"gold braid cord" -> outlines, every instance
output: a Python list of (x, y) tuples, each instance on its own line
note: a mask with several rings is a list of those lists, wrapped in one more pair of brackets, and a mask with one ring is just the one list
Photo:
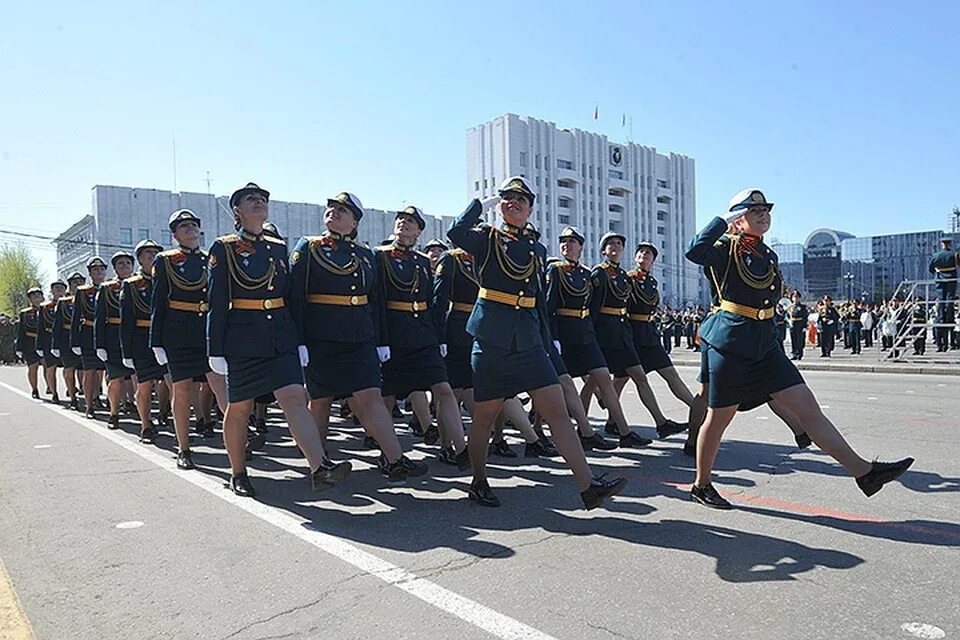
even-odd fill
[(455, 260), (458, 266), (458, 270), (462, 275), (479, 288), (481, 286), (478, 279), (472, 271), (472, 268), (469, 272), (465, 267), (462, 261), (458, 255)]
[(87, 303), (87, 296), (85, 292), (82, 292), (77, 298), (74, 303), (80, 306), (81, 317), (85, 317), (89, 318), (95, 316), (95, 308)]
[(567, 297), (580, 299), (589, 296), (592, 290), (592, 282), (589, 276), (585, 278), (585, 284), (581, 287), (575, 287), (571, 281), (572, 277), (568, 278), (565, 271), (561, 268), (556, 269), (561, 292), (566, 300)]
[[(630, 285), (629, 278), (626, 276), (626, 283), (623, 289), (618, 289), (617, 286), (615, 277), (611, 277), (606, 268), (614, 266), (609, 263), (604, 263), (603, 268), (604, 275), (608, 284), (608, 288), (615, 298), (620, 301), (626, 301), (630, 292)], [(618, 274), (623, 270), (618, 266), (615, 266)]]
[(419, 288), (420, 280), (420, 269), (418, 265), (411, 260), (413, 268), (413, 273), (409, 281), (402, 280), (394, 270), (390, 262), (390, 257), (389, 253), (385, 251), (380, 251), (380, 258), (383, 264), (387, 279), (396, 289), (403, 292), (412, 294), (415, 290)]
[(768, 289), (776, 278), (778, 274), (776, 266), (774, 262), (770, 261), (770, 269), (762, 277), (754, 276), (749, 270), (738, 250), (740, 238), (734, 235), (730, 244), (730, 259), (734, 264), (740, 277), (744, 283), (754, 289)]
[(229, 246), (225, 252), (227, 267), (231, 278), (231, 282), (248, 291), (254, 291), (270, 286), (275, 275), (276, 268), (275, 263), (271, 261), (267, 270), (264, 276), (257, 278), (249, 276), (236, 262), (235, 252)]
[(333, 274), (343, 276), (352, 274), (360, 267), (361, 261), (357, 256), (353, 256), (351, 260), (344, 266), (340, 266), (326, 257), (320, 249), (318, 240), (310, 239), (309, 246), (310, 253), (314, 260), (323, 268)]
[(133, 304), (135, 311), (142, 315), (150, 316), (151, 312), (151, 308), (150, 304), (144, 301), (137, 291), (135, 287), (131, 286)]
[[(197, 291), (207, 287), (207, 270), (204, 268), (199, 279), (194, 281), (185, 278), (179, 275), (170, 263), (169, 257), (164, 256), (166, 271), (171, 290), (176, 289), (184, 291)], [(228, 255), (232, 254), (232, 251), (227, 251)]]
[(643, 282), (635, 281), (632, 284), (630, 295), (632, 300), (637, 300), (644, 304), (656, 307), (659, 305), (660, 299), (660, 294), (657, 288), (654, 289), (654, 295), (650, 297), (646, 296), (643, 290)]
[(508, 277), (515, 281), (523, 281), (533, 276), (536, 270), (537, 264), (536, 256), (531, 256), (527, 265), (520, 265), (511, 259), (507, 252), (503, 242), (500, 237), (501, 231), (494, 229), (490, 236), (490, 250), (495, 256), (502, 272)]

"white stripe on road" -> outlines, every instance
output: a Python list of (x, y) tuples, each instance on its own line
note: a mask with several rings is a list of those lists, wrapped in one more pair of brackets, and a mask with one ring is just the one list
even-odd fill
[[(304, 527), (305, 521), (296, 519), (285, 512), (248, 498), (241, 498), (224, 489), (222, 483), (201, 473), (185, 473), (177, 469), (174, 460), (107, 428), (101, 423), (91, 421), (45, 402), (38, 405), (74, 422), (151, 463), (174, 474), (178, 479), (188, 482), (266, 522), (289, 533), (323, 551), (460, 619), (496, 637), (506, 640), (558, 640), (552, 636), (420, 577), (372, 554), (343, 539)], [(29, 400), (30, 394), (1, 381), (0, 386)]]

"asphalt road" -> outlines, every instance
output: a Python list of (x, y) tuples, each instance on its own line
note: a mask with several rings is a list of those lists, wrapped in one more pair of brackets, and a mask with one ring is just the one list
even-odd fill
[[(181, 472), (174, 468), (172, 436), (166, 435), (154, 447), (137, 444), (133, 420), (120, 432), (27, 397), (24, 369), (3, 367), (0, 372), (0, 557), (37, 639), (185, 638), (229, 639), (598, 638), (960, 638), (960, 478), (955, 377), (807, 372), (806, 377), (827, 412), (864, 456), (889, 459), (911, 454), (918, 460), (912, 471), (868, 501), (834, 461), (816, 451), (798, 452), (786, 427), (765, 407), (737, 417), (721, 450), (715, 485), (739, 507), (733, 512), (715, 512), (689, 502), (692, 462), (681, 454), (682, 435), (641, 450), (590, 455), (595, 470), (627, 475), (632, 483), (605, 508), (586, 513), (562, 460), (495, 460), (491, 479), (504, 507), (483, 509), (466, 501), (467, 476), (436, 464), (430, 477), (406, 486), (388, 486), (372, 465), (352, 426), (336, 430), (333, 458), (354, 460), (355, 471), (342, 486), (320, 495), (310, 492), (306, 462), (296, 453), (285, 427), (275, 418), (266, 452), (251, 463), (251, 476), (261, 496), (255, 501), (236, 498), (224, 488), (226, 456), (214, 441), (194, 448), (201, 471)], [(652, 435), (649, 418), (630, 389), (624, 407), (641, 434)], [(668, 415), (682, 419), (681, 406), (658, 379), (653, 384)], [(400, 427), (401, 440), (414, 458), (434, 454)], [(682, 367), (681, 375), (692, 384), (695, 369)]]

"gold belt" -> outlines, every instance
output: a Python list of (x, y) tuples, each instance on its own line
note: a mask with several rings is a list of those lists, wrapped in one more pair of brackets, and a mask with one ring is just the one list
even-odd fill
[(106, 320), (107, 324), (114, 325), (120, 325), (121, 322), (119, 318), (112, 317), (108, 317)]
[(629, 314), (629, 319), (640, 322), (651, 322), (655, 316), (653, 314)]
[(36, 338), (37, 336), (37, 334), (32, 332), (25, 332), (26, 337), (32, 338)]
[(171, 300), (168, 303), (168, 309), (194, 313), (206, 313), (208, 310), (208, 304), (206, 301), (194, 302), (190, 302)]
[(587, 308), (582, 309), (560, 308), (556, 309), (556, 315), (564, 317), (580, 318), (581, 319), (588, 317), (591, 311)]
[(283, 298), (264, 299), (263, 300), (255, 299), (236, 298), (231, 300), (230, 309), (249, 310), (267, 310), (283, 308), (285, 306), (285, 302)]
[(353, 296), (325, 294), (311, 294), (307, 296), (307, 302), (311, 304), (320, 304), (340, 306), (362, 306), (368, 304), (368, 295)]
[(70, 331), (72, 327), (72, 325), (70, 324), (63, 324), (62, 327), (62, 329), (66, 331)]
[(137, 319), (136, 322), (136, 327), (141, 328), (150, 328), (152, 322), (148, 319)]
[(413, 313), (426, 310), (428, 306), (427, 302), (415, 301), (412, 302), (386, 301), (386, 308), (390, 310)]
[(774, 308), (762, 308), (760, 309), (738, 304), (730, 301), (721, 300), (719, 307), (722, 310), (756, 320), (766, 320), (774, 317)]
[(469, 303), (465, 303), (451, 302), (450, 308), (451, 310), (466, 313), (472, 313), (475, 304)]
[(513, 306), (516, 308), (534, 308), (536, 304), (535, 297), (525, 297), (523, 293), (513, 294), (484, 288), (480, 288), (478, 296), (480, 298), (501, 304)]
[(627, 315), (627, 308), (601, 306), (599, 310), (600, 313), (606, 315), (619, 316), (623, 316)]
[(82, 323), (84, 327), (85, 326), (93, 327), (94, 323), (92, 320), (84, 319), (82, 319)]
[(945, 267), (943, 268), (937, 267), (934, 269), (938, 272), (952, 272), (957, 270), (957, 267), (953, 266), (955, 267)]

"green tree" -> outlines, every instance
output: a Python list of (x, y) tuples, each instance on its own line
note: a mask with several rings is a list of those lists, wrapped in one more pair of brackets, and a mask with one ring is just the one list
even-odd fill
[(14, 316), (21, 309), (30, 305), (26, 293), (29, 288), (39, 286), (42, 279), (42, 274), (40, 270), (40, 262), (27, 248), (20, 244), (10, 244), (0, 247), (0, 311)]

